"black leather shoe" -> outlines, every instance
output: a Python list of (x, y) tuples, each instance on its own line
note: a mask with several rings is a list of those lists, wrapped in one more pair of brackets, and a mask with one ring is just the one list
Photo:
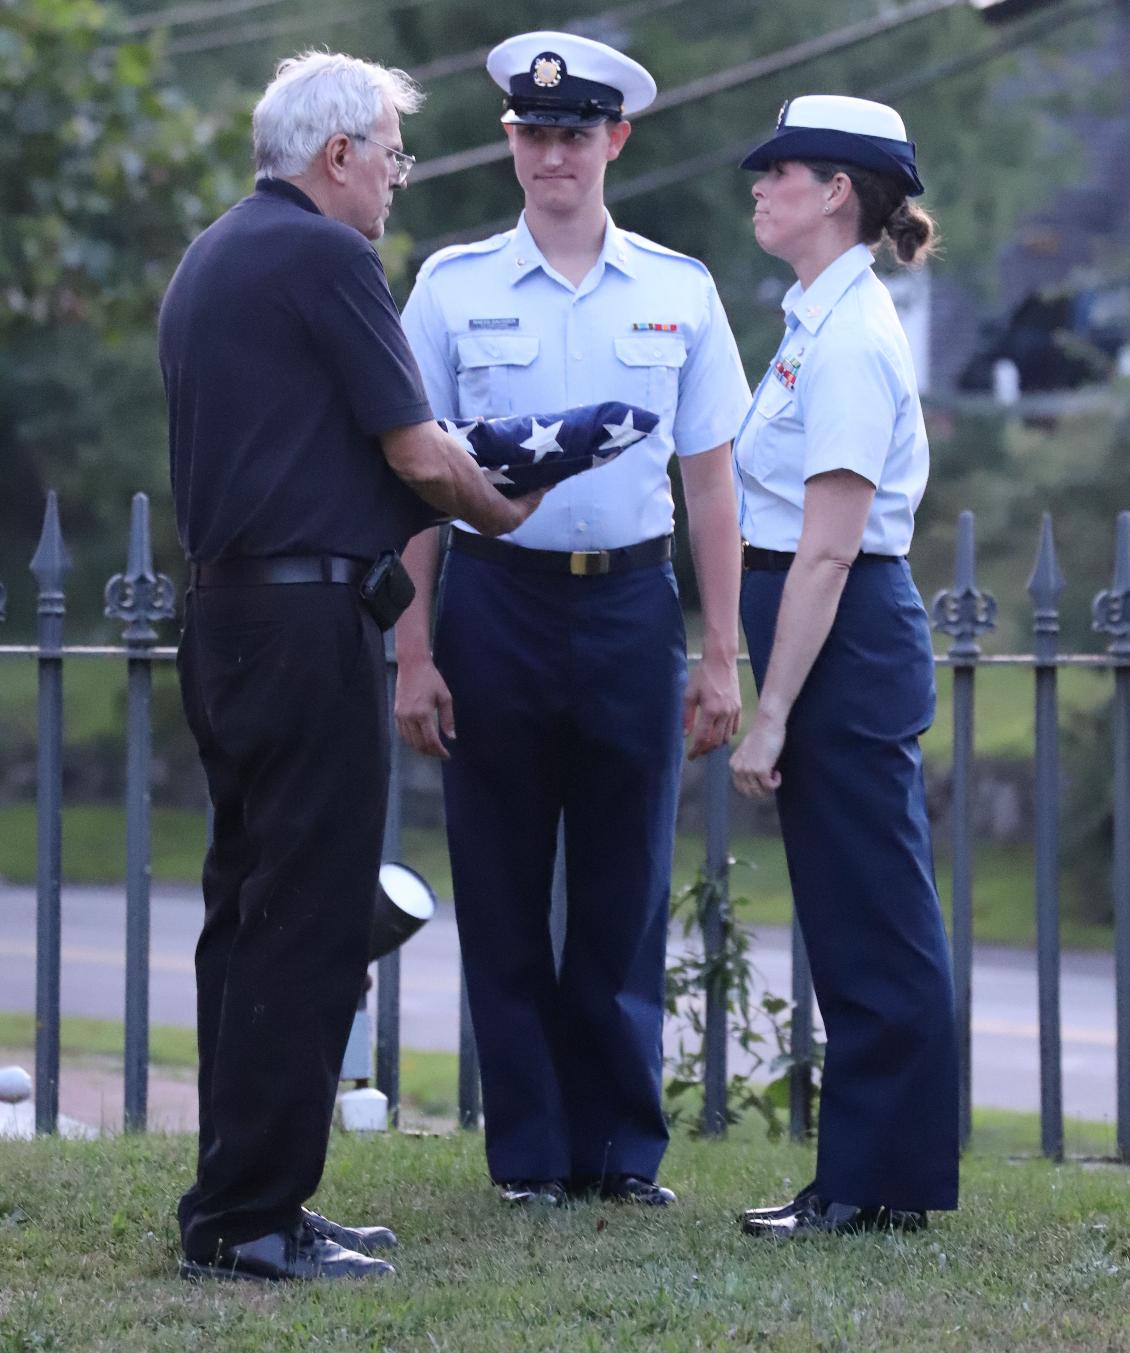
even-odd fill
[(303, 1207), (302, 1218), (318, 1235), (346, 1249), (365, 1255), (372, 1255), (381, 1250), (397, 1247), (398, 1241), (394, 1232), (389, 1228), (381, 1226), (357, 1227), (348, 1227), (332, 1221)]
[(392, 1274), (396, 1271), (386, 1262), (348, 1250), (320, 1235), (304, 1221), (292, 1229), (281, 1230), (241, 1243), (221, 1246), (213, 1260), (205, 1261), (183, 1258), (179, 1267), (180, 1277), (191, 1280), (242, 1280), (264, 1282), (291, 1280), (301, 1281), (352, 1278), (373, 1278)]
[(654, 1181), (631, 1175), (612, 1176), (605, 1181), (600, 1191), (600, 1195), (603, 1199), (633, 1202), (651, 1206), (668, 1206), (677, 1203), (677, 1196), (671, 1189), (660, 1186)]
[(779, 1219), (792, 1215), (816, 1195), (814, 1182), (801, 1189), (793, 1199), (782, 1205), (751, 1208), (743, 1212), (741, 1218), (743, 1225), (747, 1222), (755, 1223), (765, 1219)]
[(780, 1209), (760, 1211), (752, 1210), (742, 1215), (742, 1230), (748, 1235), (785, 1238), (820, 1234), (851, 1235), (869, 1231), (915, 1231), (927, 1228), (926, 1212), (895, 1210), (882, 1206), (865, 1208), (824, 1200), (811, 1194), (805, 1199)]
[(515, 1206), (542, 1206), (553, 1207), (560, 1206), (567, 1200), (564, 1185), (559, 1180), (516, 1180), (503, 1183), (500, 1187), (502, 1201)]

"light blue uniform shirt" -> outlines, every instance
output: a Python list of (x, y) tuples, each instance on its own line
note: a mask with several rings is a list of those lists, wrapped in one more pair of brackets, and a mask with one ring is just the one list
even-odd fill
[(761, 382), (733, 450), (743, 539), (768, 550), (795, 551), (801, 534), (806, 480), (819, 473), (839, 469), (854, 471), (877, 487), (862, 539), (862, 552), (905, 556), (912, 540), (915, 513), (928, 477), (928, 447), (910, 349), (888, 290), (872, 273), (873, 257), (867, 245), (857, 244), (836, 259), (804, 291), (797, 282), (783, 298), (787, 329), (780, 347)]
[(666, 467), (673, 452), (690, 457), (732, 440), (749, 405), (750, 395), (733, 337), (709, 271), (699, 262), (618, 228), (608, 216), (601, 255), (577, 288), (549, 266), (536, 246), (522, 215), (515, 229), (477, 243), (443, 249), (423, 263), (402, 318), (436, 416), (464, 418), (552, 412), (616, 399), (649, 409), (661, 418), (657, 431), (604, 467), (573, 477), (553, 489), (531, 517), (506, 539), (527, 547), (567, 551), (617, 548), (671, 532), (674, 506)]

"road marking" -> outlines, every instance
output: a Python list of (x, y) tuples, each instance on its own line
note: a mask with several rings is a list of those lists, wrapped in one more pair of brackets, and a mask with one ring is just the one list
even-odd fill
[[(972, 1032), (994, 1036), (1039, 1039), (1039, 1028), (1037, 1024), (989, 1018), (972, 1020)], [(1061, 1031), (1062, 1042), (1115, 1048), (1117, 1040), (1114, 1030), (1104, 1030), (1074, 1026), (1062, 1026)]]
[[(62, 963), (114, 968), (120, 971), (124, 970), (124, 955), (120, 950), (86, 946), (64, 945), (61, 952)], [(150, 970), (174, 973), (193, 974), (195, 970), (193, 958), (175, 954), (152, 952), (150, 956)], [(36, 951), (34, 944), (0, 940), (0, 957), (7, 957), (35, 959)]]

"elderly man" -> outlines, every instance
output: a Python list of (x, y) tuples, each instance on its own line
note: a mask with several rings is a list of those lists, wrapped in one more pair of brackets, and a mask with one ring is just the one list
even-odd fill
[[(392, 1271), (373, 1251), (396, 1241), (386, 1227), (345, 1228), (303, 1209), (323, 1170), (338, 1073), (365, 968), (387, 795), (388, 729), (382, 633), (395, 617), (397, 552), (412, 532), (441, 516), (462, 515), (489, 537), (521, 525), (539, 496), (509, 502), (485, 481), (474, 462), (435, 422), (375, 250), (397, 188), (405, 184), (413, 158), (403, 153), (399, 115), (417, 109), (421, 95), (403, 73), (341, 55), (312, 53), (283, 63), (253, 113), (257, 187), (191, 244), (167, 291), (160, 317), (160, 356), (169, 409), (171, 471), (179, 535), (192, 566), (179, 668), (185, 710), (203, 761), (214, 810), (214, 836), (204, 869), (205, 919), (197, 951), (200, 1134), (197, 1179), (179, 1203), (184, 1275), (265, 1279), (373, 1276)], [(373, 583), (368, 607), (357, 585)]]
[[(457, 916), (482, 1075), (488, 1166), (508, 1203), (556, 1205), (570, 1193), (587, 1193), (663, 1206), (675, 1198), (655, 1180), (668, 1137), (660, 1098), (666, 923), (683, 732), (692, 757), (719, 746), (735, 732), (740, 711), (736, 669), (739, 550), (728, 446), (749, 405), (749, 392), (713, 281), (703, 264), (615, 226), (604, 205), (605, 170), (625, 149), (632, 114), (655, 98), (655, 83), (643, 67), (604, 44), (562, 33), (535, 31), (503, 42), (488, 57), (488, 71), (506, 93), (503, 123), (526, 206), (517, 228), (478, 243), (444, 250), (424, 263), (405, 311), (405, 325), (437, 414), (464, 417), (619, 399), (654, 410), (658, 432), (607, 468), (559, 487), (520, 531), (494, 541), (458, 523), (444, 567), (432, 662), (426, 604), (437, 568), (435, 531), (416, 537), (407, 556), (421, 594), (398, 628), (397, 725), (414, 748), (444, 758), (444, 784)], [(704, 659), (687, 684), (684, 631), (671, 564), (673, 505), (667, 466), (673, 451), (679, 458), (704, 619)], [(568, 904), (563, 956), (555, 972), (548, 920), (558, 818), (563, 814)]]

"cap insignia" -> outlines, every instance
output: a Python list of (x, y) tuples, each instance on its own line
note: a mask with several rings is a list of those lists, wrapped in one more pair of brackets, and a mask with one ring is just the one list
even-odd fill
[(565, 62), (556, 54), (546, 52), (535, 57), (531, 65), (530, 72), (535, 84), (541, 88), (549, 89), (557, 87), (566, 73)]

